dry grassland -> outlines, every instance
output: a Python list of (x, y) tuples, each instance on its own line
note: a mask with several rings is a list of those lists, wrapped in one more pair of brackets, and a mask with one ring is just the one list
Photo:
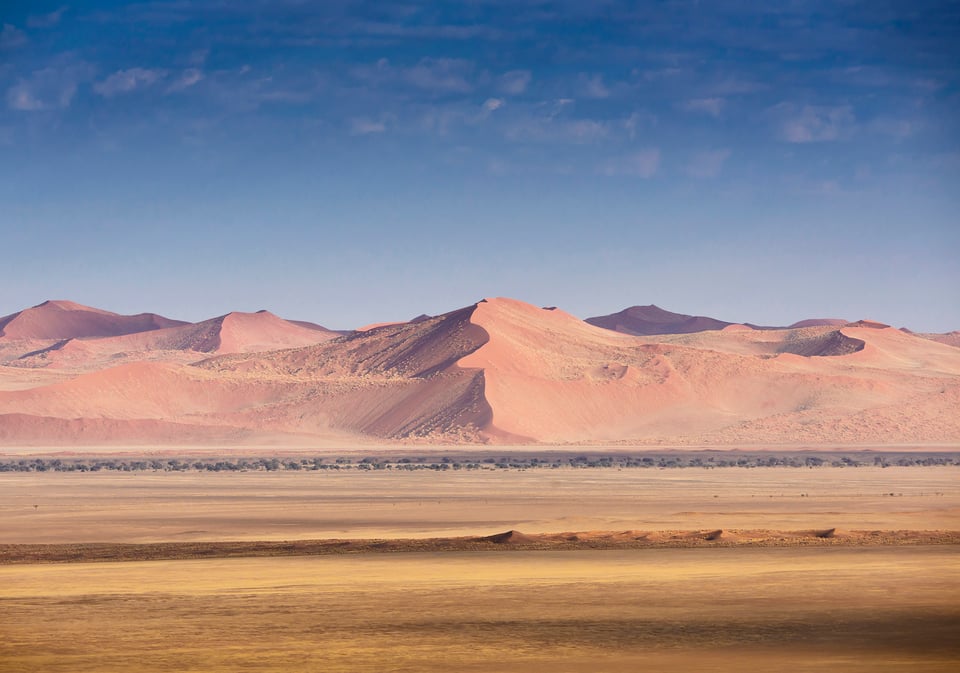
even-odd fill
[(605, 551), (417, 554), (16, 566), (0, 567), (0, 612), (4, 630), (0, 658), (7, 672), (216, 671), (573, 671), (904, 671), (953, 671), (960, 660), (960, 605), (960, 566), (955, 547), (897, 547), (857, 549), (659, 549), (629, 552)]

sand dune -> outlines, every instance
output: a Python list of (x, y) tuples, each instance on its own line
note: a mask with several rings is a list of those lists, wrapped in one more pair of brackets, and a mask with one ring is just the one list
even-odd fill
[(830, 318), (812, 318), (798, 321), (788, 326), (788, 328), (794, 329), (807, 327), (830, 326), (842, 326), (848, 323), (850, 321), (844, 319)]
[[(960, 443), (960, 350), (870, 321), (780, 329), (725, 329), (640, 337), (594, 326), (556, 308), (540, 308), (512, 299), (494, 298), (439, 316), (375, 327), (343, 336), (283, 320), (269, 313), (234, 313), (200, 323), (103, 338), (59, 340), (0, 368), (0, 431), (5, 442), (68, 441), (96, 437), (96, 441), (170, 441), (179, 431), (192, 437), (349, 437), (441, 442), (686, 444), (821, 444)], [(33, 387), (23, 370), (38, 367)]]
[(65, 301), (47, 301), (34, 307), (0, 318), (0, 337), (11, 339), (68, 339), (82, 337), (93, 337), (116, 336), (187, 324), (150, 313), (126, 316)]
[(234, 312), (194, 324), (188, 323), (148, 331), (98, 338), (67, 338), (54, 341), (20, 340), (4, 345), (0, 340), (0, 357), (5, 352), (10, 353), (5, 361), (12, 366), (42, 368), (73, 368), (79, 370), (93, 370), (124, 363), (148, 361), (160, 361), (185, 364), (196, 361), (209, 354), (261, 352), (310, 345), (337, 338), (339, 333), (308, 323), (300, 324), (282, 319), (266, 311), (254, 313)]
[(786, 326), (762, 326), (753, 324), (733, 323), (705, 316), (695, 316), (667, 311), (655, 305), (634, 306), (609, 315), (587, 318), (586, 322), (606, 329), (639, 336), (687, 334), (718, 330), (744, 330), (748, 329), (771, 330), (799, 329), (813, 327), (839, 327), (849, 324), (849, 320), (833, 318), (813, 318), (801, 320)]
[(610, 315), (587, 318), (586, 323), (627, 334), (638, 335), (679, 334), (722, 329), (731, 323), (703, 316), (694, 316), (667, 311), (655, 305), (634, 306)]
[[(494, 300), (480, 304), (472, 319), (492, 335), (488, 343), (459, 364), (484, 369), (485, 395), (494, 413), (488, 432), (495, 437), (498, 431), (545, 441), (644, 440), (663, 438), (679, 442), (754, 420), (772, 418), (811, 421), (810, 416), (838, 413), (843, 417), (908, 398), (911, 391), (940, 395), (942, 385), (957, 390), (960, 361), (947, 347), (929, 348), (928, 343), (893, 330), (853, 327), (824, 338), (831, 328), (814, 328), (810, 331), (766, 333), (764, 345), (783, 355), (726, 353), (696, 345), (667, 344), (624, 338), (613, 332), (596, 330), (560, 312), (548, 312), (511, 300)], [(804, 441), (809, 435), (796, 422), (780, 439)], [(757, 332), (709, 333), (713, 342), (727, 338), (748, 339)], [(836, 348), (845, 353), (857, 347), (863, 341), (862, 351), (837, 357), (809, 357)], [(789, 354), (791, 339), (828, 350), (801, 349), (801, 355)], [(960, 436), (955, 423), (952, 430), (941, 427), (936, 431), (955, 441)], [(861, 430), (861, 437), (883, 442), (883, 433)], [(886, 366), (900, 372), (889, 378), (878, 370)], [(927, 376), (935, 371), (944, 375), (936, 384)], [(927, 429), (915, 427), (917, 442)]]
[(483, 398), (483, 372), (458, 367), (457, 361), (484, 343), (488, 337), (484, 330), (469, 322), (474, 306), (426, 320), (378, 327), (317, 346), (257, 356), (238, 356), (215, 358), (199, 364), (200, 368), (222, 374), (297, 380), (312, 388), (315, 394), (287, 412), (302, 416), (321, 416), (329, 425), (376, 437), (441, 436), (451, 439), (475, 439), (476, 429), (488, 423), (489, 407)]
[(304, 346), (336, 338), (337, 333), (318, 326), (307, 326), (286, 321), (266, 311), (247, 313), (234, 312), (199, 325), (209, 326), (211, 337), (204, 340), (204, 348), (194, 348), (205, 352), (227, 353), (258, 352)]
[(960, 347), (960, 331), (952, 331), (950, 332), (941, 334), (929, 333), (918, 333), (917, 336), (948, 345), (956, 347)]

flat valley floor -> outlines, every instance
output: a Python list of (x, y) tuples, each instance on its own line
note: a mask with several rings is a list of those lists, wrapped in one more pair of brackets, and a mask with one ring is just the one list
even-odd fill
[[(960, 663), (960, 550), (956, 544), (814, 546), (657, 548), (624, 550), (387, 552), (321, 556), (108, 562), (0, 564), (0, 669), (7, 671), (573, 671), (954, 671)], [(932, 467), (492, 470), (468, 472), (0, 473), (0, 544), (147, 543), (187, 541), (429, 538), (502, 532), (764, 530), (837, 529), (839, 540), (848, 531), (960, 531), (960, 467)]]

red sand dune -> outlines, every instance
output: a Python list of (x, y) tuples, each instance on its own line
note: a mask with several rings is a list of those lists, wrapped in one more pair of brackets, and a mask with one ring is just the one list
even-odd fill
[[(8, 350), (18, 349), (17, 357), (8, 360), (9, 364), (20, 367), (95, 369), (126, 362), (155, 361), (186, 363), (197, 361), (204, 354), (249, 353), (300, 347), (319, 343), (336, 338), (340, 334), (316, 325), (308, 327), (282, 319), (266, 311), (254, 313), (232, 313), (195, 324), (184, 324), (162, 329), (110, 337), (65, 339), (51, 342), (19, 341), (8, 346)], [(0, 356), (4, 346), (0, 341)]]
[(9, 339), (66, 339), (82, 337), (102, 337), (123, 335), (187, 324), (150, 313), (126, 316), (65, 301), (47, 301), (34, 307), (0, 318), (0, 336)]
[[(382, 438), (440, 442), (582, 442), (679, 445), (960, 443), (960, 350), (870, 322), (774, 330), (735, 329), (640, 337), (596, 327), (557, 309), (546, 309), (499, 297), (438, 316), (337, 336), (281, 320), (269, 313), (233, 314), (201, 323), (106, 339), (76, 339), (47, 354), (60, 359), (59, 378), (39, 377), (32, 388), (20, 372), (0, 394), (0, 440), (6, 443), (215, 442), (263, 438), (326, 437)], [(148, 362), (150, 353), (210, 353), (191, 365), (184, 360)], [(127, 364), (104, 368), (123, 345)], [(101, 369), (93, 372), (83, 358), (93, 359)]]
[(216, 346), (204, 352), (226, 353), (257, 352), (305, 346), (336, 338), (339, 334), (318, 326), (307, 327), (286, 321), (266, 311), (260, 311), (256, 313), (246, 313), (234, 312), (208, 322), (215, 333)]

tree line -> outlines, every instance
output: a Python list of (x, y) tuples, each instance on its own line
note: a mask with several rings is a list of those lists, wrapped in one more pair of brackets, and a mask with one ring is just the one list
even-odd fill
[(542, 457), (520, 456), (479, 457), (449, 456), (366, 457), (362, 458), (317, 456), (312, 457), (214, 458), (179, 459), (73, 458), (34, 458), (0, 459), (0, 472), (193, 472), (366, 471), (421, 471), (568, 469), (628, 469), (739, 468), (788, 467), (797, 468), (845, 467), (939, 466), (960, 465), (960, 453), (915, 454), (911, 453), (855, 454), (820, 453), (816, 454), (774, 454), (768, 453), (719, 455), (692, 452), (682, 453), (630, 455), (595, 455), (589, 454)]

